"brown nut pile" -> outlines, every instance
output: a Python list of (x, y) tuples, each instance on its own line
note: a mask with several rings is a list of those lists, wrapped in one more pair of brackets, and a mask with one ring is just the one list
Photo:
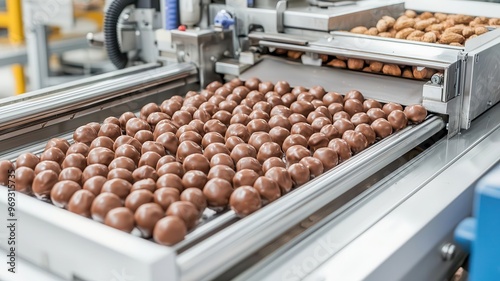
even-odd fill
[(0, 161), (0, 186), (15, 178), (15, 190), (31, 195), (65, 209), (126, 232), (138, 231), (145, 238), (153, 237), (156, 242), (165, 245), (172, 245), (184, 239), (185, 235), (197, 225), (205, 208), (221, 211), (230, 207), (241, 217), (248, 215), (330, 169), (365, 149), (378, 140), (406, 127), (410, 123), (421, 123), (428, 113), (421, 105), (403, 107), (394, 103), (383, 104), (371, 99), (365, 99), (360, 92), (354, 90), (343, 95), (333, 92), (327, 92), (320, 85), (308, 89), (299, 86), (292, 88), (288, 82), (280, 81), (275, 84), (254, 78), (244, 82), (236, 78), (227, 83), (213, 82), (200, 92), (189, 91), (184, 97), (173, 96), (159, 105), (152, 103), (145, 105), (138, 116), (131, 112), (125, 112), (119, 118), (109, 117), (101, 123), (92, 122), (76, 129), (70, 141), (56, 138), (49, 140), (42, 154), (22, 153), (13, 164), (7, 160)]
[(496, 18), (476, 17), (458, 14), (451, 14), (424, 12), (419, 14), (411, 10), (406, 10), (403, 15), (396, 19), (389, 16), (383, 16), (377, 23), (375, 27), (370, 27), (360, 26), (352, 28), (350, 32), (355, 33), (376, 36), (425, 42), (430, 43), (448, 44), (454, 46), (462, 46), (467, 40), (488, 32), (488, 26), (495, 27), (500, 27), (500, 19)]

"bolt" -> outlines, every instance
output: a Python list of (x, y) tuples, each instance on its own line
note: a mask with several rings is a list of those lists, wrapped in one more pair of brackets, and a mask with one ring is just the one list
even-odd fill
[(455, 257), (456, 253), (456, 247), (454, 244), (450, 243), (446, 243), (446, 244), (442, 246), (441, 251), (441, 256), (444, 262), (445, 261), (449, 261), (453, 259)]
[(475, 63), (478, 63), (479, 61), (479, 55), (476, 55), (475, 58)]
[(487, 104), (488, 107), (492, 106), (493, 102), (492, 104), (492, 101), (488, 101)]
[(211, 56), (210, 59), (210, 61), (215, 62), (217, 61), (215, 60), (217, 60), (215, 56)]
[(443, 76), (440, 74), (434, 74), (431, 78), (431, 82), (434, 84), (441, 84), (443, 80)]
[(230, 57), (230, 53), (227, 49), (226, 51), (224, 51), (223, 55), (227, 57)]

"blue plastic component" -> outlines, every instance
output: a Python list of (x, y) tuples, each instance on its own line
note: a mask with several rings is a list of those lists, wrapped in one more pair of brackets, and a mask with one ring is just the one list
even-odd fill
[(178, 22), (178, 0), (164, 0), (165, 2), (165, 26), (166, 30), (170, 30), (177, 29), (179, 25)]
[(222, 27), (223, 29), (227, 29), (231, 26), (235, 24), (235, 23), (234, 19), (230, 13), (225, 10), (220, 10), (215, 17), (214, 22), (215, 26)]
[(497, 165), (477, 182), (475, 189), (474, 207), (473, 212), (474, 218), (468, 218), (461, 222), (455, 231), (455, 240), (466, 250), (471, 250), (470, 263), (470, 281), (477, 281), (500, 280), (500, 164)]

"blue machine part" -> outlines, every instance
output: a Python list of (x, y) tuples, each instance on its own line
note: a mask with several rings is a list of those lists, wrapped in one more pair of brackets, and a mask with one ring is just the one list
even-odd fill
[(500, 164), (498, 164), (478, 181), (475, 187), (475, 193), (473, 214), (474, 218), (468, 218), (462, 221), (455, 230), (455, 239), (462, 248), (471, 252), (470, 261), (470, 281), (477, 281), (500, 280)]
[(164, 0), (165, 8), (165, 26), (166, 30), (170, 30), (177, 29), (179, 25), (178, 22), (179, 22), (178, 17), (178, 0)]
[(222, 11), (218, 12), (214, 19), (214, 22), (215, 26), (220, 27), (224, 28), (222, 29), (227, 29), (231, 26), (235, 24), (235, 21), (233, 17), (230, 13), (225, 10), (220, 10)]

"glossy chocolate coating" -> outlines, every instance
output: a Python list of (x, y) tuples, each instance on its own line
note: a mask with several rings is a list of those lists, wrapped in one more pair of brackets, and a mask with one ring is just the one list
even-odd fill
[(98, 131), (94, 130), (91, 126), (85, 125), (77, 128), (73, 134), (73, 138), (75, 142), (80, 142), (84, 143), (88, 145), (97, 137)]
[(406, 127), (408, 123), (408, 120), (404, 112), (400, 110), (394, 110), (388, 115), (387, 119), (391, 125), (394, 131), (397, 131), (402, 129)]
[(199, 220), (199, 212), (197, 208), (193, 203), (184, 201), (178, 201), (172, 203), (168, 208), (166, 212), (166, 216), (176, 216), (182, 219), (185, 223), (188, 229), (189, 230), (193, 228), (198, 224)]
[(288, 118), (286, 118), (283, 116), (279, 115), (275, 115), (269, 120), (268, 124), (270, 128), (279, 127), (277, 126), (282, 127), (288, 130), (290, 130), (292, 125)]
[(209, 162), (215, 154), (223, 153), (229, 155), (230, 153), (229, 149), (227, 148), (225, 144), (221, 143), (212, 143), (206, 147), (204, 152), (203, 153), (203, 154)]
[(281, 115), (287, 118), (292, 114), (292, 111), (287, 107), (283, 105), (278, 105), (274, 107), (273, 107), (270, 113), (270, 117), (271, 117), (275, 115)]
[(135, 140), (136, 139), (142, 144), (148, 141), (152, 141), (154, 140), (154, 136), (152, 132), (148, 130), (139, 130), (134, 136)]
[(338, 93), (334, 92), (328, 92), (323, 96), (322, 100), (326, 107), (333, 103), (343, 104), (344, 103), (344, 99), (342, 95)]
[(197, 188), (202, 189), (203, 187), (206, 183), (208, 179), (207, 180), (207, 175), (203, 172), (196, 170), (190, 170), (192, 171), (187, 171), (184, 175), (182, 179), (182, 184), (184, 188), (188, 188), (193, 187)]
[(184, 171), (187, 172), (191, 170), (198, 170), (206, 174), (208, 174), (208, 173), (210, 169), (210, 164), (208, 158), (201, 154), (193, 154), (187, 156), (184, 161), (183, 164)]
[(205, 133), (213, 132), (217, 132), (221, 134), (221, 135), (225, 135), (226, 133), (227, 127), (220, 121), (216, 119), (213, 119), (206, 122), (205, 121), (204, 129)]
[[(223, 101), (227, 101), (226, 100), (227, 95), (224, 95), (224, 96), (220, 94), (215, 94), (207, 101), (215, 105), (220, 105)], [(225, 89), (223, 90), (227, 92), (225, 93), (230, 93)]]
[(58, 174), (51, 170), (47, 170), (41, 172), (36, 175), (33, 181), (32, 188), (33, 192), (38, 199), (43, 199), (41, 200), (47, 199), (50, 195), (51, 190), (53, 187), (58, 181)]
[(51, 147), (55, 147), (59, 148), (62, 152), (66, 154), (70, 146), (69, 142), (67, 140), (58, 138), (51, 138), (47, 143), (45, 147), (45, 150), (49, 149)]
[(296, 187), (300, 186), (300, 185), (304, 184), (310, 180), (310, 172), (309, 168), (302, 164), (297, 162), (293, 164), (288, 167), (288, 171)]
[(66, 208), (71, 198), (75, 192), (81, 189), (81, 186), (77, 183), (73, 181), (67, 180), (63, 180), (56, 183), (51, 190), (50, 195), (52, 203), (56, 206), (60, 208)]
[(286, 164), (285, 163), (281, 158), (282, 157), (271, 157), (263, 162), (262, 167), (262, 171), (264, 174), (270, 169), (274, 167), (279, 167), (286, 168)]
[(114, 142), (112, 139), (106, 136), (100, 136), (95, 139), (92, 142), (89, 148), (90, 149), (89, 151), (93, 150), (94, 148), (101, 147), (107, 148), (111, 150), (113, 150)]
[(98, 136), (105, 136), (110, 138), (110, 139), (114, 140), (117, 138), (122, 135), (122, 131), (120, 127), (118, 125), (110, 123), (106, 123), (101, 126), (99, 132), (98, 131)]
[(126, 131), (127, 135), (132, 136), (134, 136), (138, 131), (143, 130), (151, 130), (151, 126), (147, 123), (147, 121), (137, 118), (132, 118), (128, 120), (126, 124)]
[(344, 133), (342, 138), (348, 143), (353, 153), (358, 153), (365, 149), (368, 145), (368, 141), (367, 140), (362, 133), (353, 130), (349, 130)]
[(59, 181), (67, 180), (72, 181), (80, 185), (82, 184), (82, 171), (79, 169), (74, 167), (70, 167), (62, 170), (58, 177)]
[(145, 154), (146, 152), (151, 151), (155, 152), (162, 156), (166, 155), (165, 149), (162, 143), (153, 141), (147, 141), (142, 145), (141, 154)]
[(148, 166), (152, 166), (150, 167), (156, 168), (158, 162), (161, 158), (162, 156), (159, 154), (153, 151), (149, 151), (145, 153), (141, 156), (138, 166), (140, 166), (139, 167), (147, 165)]
[(207, 100), (211, 98), (214, 94), (214, 92), (207, 90), (202, 90), (201, 92), (200, 90), (200, 95), (204, 97)]
[[(15, 171), (14, 175), (15, 183), (15, 190), (26, 194), (31, 194), (32, 192), (32, 185), (35, 175), (34, 170), (28, 167), (18, 167)], [(7, 184), (5, 185), (8, 185), (8, 181)]]
[(271, 136), (272, 141), (276, 143), (281, 146), (283, 146), (283, 144), (286, 138), (290, 136), (290, 132), (286, 128), (280, 127), (274, 127), (269, 131), (269, 135)]
[(179, 144), (180, 143), (178, 139), (173, 132), (166, 132), (156, 137), (156, 142), (162, 145), (164, 149), (165, 150), (172, 155), (175, 155), (177, 152)]
[(204, 194), (202, 190), (195, 188), (188, 188), (181, 193), (180, 198), (181, 201), (188, 202), (192, 203), (197, 209), (199, 213), (199, 217), (200, 216), (207, 206), (207, 201)]
[(360, 92), (356, 90), (352, 90), (347, 93), (346, 93), (344, 98), (345, 100), (350, 99), (354, 99), (359, 100), (362, 104), (364, 101), (364, 97), (361, 92)]
[(261, 163), (272, 157), (277, 157), (279, 158), (283, 156), (283, 152), (279, 144), (272, 142), (266, 142), (261, 146), (257, 155), (257, 160)]
[(100, 130), (100, 126), (102, 126), (97, 122), (91, 122), (85, 125), (90, 126), (97, 132)]
[(379, 138), (384, 138), (392, 134), (393, 130), (391, 125), (386, 119), (380, 118), (372, 122), (371, 126), (374, 131)]
[[(275, 95), (267, 98), (267, 102), (273, 107), (280, 105), (285, 105), (285, 104), (281, 98), (277, 95)], [(270, 115), (270, 112), (269, 113)]]
[[(238, 104), (234, 101), (230, 101), (224, 100), (223, 101), (219, 103), (219, 109), (222, 111), (226, 111), (230, 113), (230, 115)], [(216, 119), (218, 119), (217, 117)]]
[(116, 157), (108, 166), (109, 171), (110, 170), (118, 168), (121, 168), (126, 169), (132, 172), (135, 170), (136, 166), (135, 162), (131, 158), (123, 156), (119, 157)]
[(217, 211), (223, 210), (229, 203), (229, 199), (233, 191), (233, 188), (230, 182), (219, 178), (215, 178), (208, 181), (205, 185), (203, 189), (203, 194), (206, 196), (208, 207)]
[(424, 121), (427, 115), (427, 110), (421, 105), (410, 105), (405, 108), (404, 111), (405, 114), (408, 119), (409, 120), (414, 123), (420, 123)]
[(312, 104), (312, 102), (315, 98), (314, 95), (311, 94), (307, 92), (304, 92), (300, 94), (296, 97), (297, 102), (298, 101), (304, 101), (308, 102)]
[(110, 170), (107, 177), (108, 180), (115, 179), (117, 178), (125, 180), (130, 183), (132, 184), (134, 181), (132, 174), (133, 173), (128, 170), (123, 168), (117, 168)]
[(316, 177), (320, 175), (324, 172), (324, 168), (322, 162), (318, 159), (310, 156), (302, 159), (301, 160), (299, 163), (305, 166), (309, 169), (310, 173), (310, 175), (312, 178)]
[(313, 105), (309, 102), (301, 100), (300, 102), (299, 100), (294, 102), (290, 105), (290, 111), (293, 113), (298, 113), (303, 115), (306, 116), (315, 109)]
[(273, 91), (274, 87), (274, 85), (273, 83), (268, 81), (269, 82), (262, 82), (259, 84), (258, 91), (264, 94), (270, 91)]
[(233, 115), (240, 114), (244, 114), (248, 115), (252, 113), (252, 109), (249, 105), (253, 106), (253, 104), (251, 104), (247, 105), (242, 103), (247, 101), (248, 100), (243, 100), (241, 104), (235, 107), (235, 108), (232, 113)]
[(324, 113), (314, 110), (316, 111), (313, 111), (306, 117), (307, 123), (312, 124), (313, 121), (317, 118), (323, 117), (326, 118), (326, 115)]
[(333, 122), (334, 122), (341, 119), (345, 119), (350, 120), (351, 116), (346, 112), (345, 111), (341, 111), (336, 113), (335, 113), (332, 118)]
[(260, 162), (256, 159), (252, 157), (245, 157), (241, 159), (237, 162), (236, 169), (238, 171), (245, 169), (247, 169), (254, 170), (256, 173), (261, 174), (262, 172), (262, 166)]
[(311, 150), (313, 152), (320, 148), (327, 147), (329, 142), (329, 140), (327, 136), (322, 133), (315, 133), (309, 138), (308, 142), (308, 146)]
[(217, 165), (224, 165), (229, 167), (232, 169), (236, 168), (235, 167), (234, 162), (230, 156), (230, 155), (220, 153), (215, 155), (214, 155), (210, 161), (210, 166), (213, 167)]
[(309, 156), (311, 156), (311, 152), (305, 147), (301, 145), (294, 145), (289, 148), (286, 152), (286, 158), (289, 165), (290, 165), (294, 164), (298, 162), (303, 158)]
[(125, 207), (127, 207), (130, 211), (135, 212), (139, 207), (140, 206), (144, 204), (153, 202), (154, 201), (154, 197), (153, 193), (149, 190), (145, 189), (140, 189), (132, 192), (128, 195), (125, 201)]
[[(97, 164), (101, 164), (107, 166), (111, 163), (115, 157), (115, 154), (111, 149), (103, 147), (96, 147), (90, 151), (88, 156), (87, 157), (87, 165)], [(116, 150), (116, 157), (124, 156), (128, 156), (132, 159), (131, 154), (125, 155), (124, 154), (122, 149), (126, 147), (127, 146), (134, 150), (136, 149), (132, 146), (127, 144), (125, 144), (121, 146)]]
[(314, 130), (310, 124), (303, 122), (299, 123), (297, 123), (293, 125), (290, 131), (290, 132), (292, 135), (296, 134), (304, 136), (307, 139), (311, 138), (310, 137), (314, 132)]
[(250, 135), (250, 133), (247, 127), (247, 126), (240, 124), (231, 124), (227, 129), (225, 136), (226, 142), (230, 136), (236, 136), (243, 140), (244, 142), (248, 142)]
[(321, 128), (320, 133), (324, 134), (329, 140), (333, 140), (332, 139), (341, 137), (341, 135), (335, 127), (334, 127), (332, 123), (331, 125), (325, 125), (325, 126)]
[(256, 149), (252, 146), (248, 144), (244, 143), (240, 143), (233, 148), (230, 155), (234, 162), (237, 163), (241, 158), (246, 157), (256, 157)]
[(54, 171), (57, 175), (58, 174), (61, 172), (61, 168), (59, 164), (57, 162), (53, 161), (40, 161), (36, 166), (34, 170), (35, 174), (38, 174), (43, 171), (50, 170)]
[(313, 157), (314, 157), (321, 161), (323, 165), (324, 171), (326, 171), (338, 165), (339, 160), (338, 155), (333, 149), (327, 147), (323, 147), (315, 151)]
[(307, 92), (308, 90), (308, 89), (302, 86), (296, 86), (296, 88), (295, 86), (291, 92), (293, 94), (296, 96), (297, 96), (301, 93), (303, 92)]
[(255, 119), (251, 118), (254, 120), (252, 120), (247, 124), (247, 128), (250, 134), (252, 134), (256, 132), (269, 132), (270, 128), (270, 127), (266, 120), (262, 119)]
[(91, 192), (96, 196), (100, 194), (102, 189), (102, 187), (107, 180), (107, 178), (103, 176), (98, 175), (90, 178), (88, 180), (87, 179), (83, 185), (83, 189), (87, 190)]
[(257, 192), (258, 192), (262, 200), (262, 203), (265, 204), (272, 202), (281, 197), (281, 191), (279, 185), (274, 181), (267, 177), (263, 176), (260, 176), (255, 182), (253, 186)]
[[(180, 109), (182, 110), (177, 111), (172, 115), (172, 119), (171, 119), (178, 127), (189, 124), (193, 119), (193, 116), (186, 110), (184, 110)], [(193, 109), (196, 111), (196, 108)]]
[(72, 212), (79, 215), (90, 218), (91, 216), (91, 206), (95, 198), (95, 195), (91, 192), (87, 190), (81, 189), (80, 189), (73, 194), (68, 203), (67, 206), (68, 211)]
[(308, 143), (308, 141), (304, 136), (297, 134), (293, 134), (286, 138), (282, 146), (283, 151), (286, 153), (288, 149), (292, 146), (297, 145), (301, 145), (305, 147), (307, 147)]
[(125, 112), (120, 116), (118, 120), (119, 120), (120, 126), (122, 130), (125, 130), (127, 121), (131, 119), (136, 117), (134, 113), (130, 112)]
[(257, 133), (253, 133), (250, 137), (248, 143), (256, 149), (256, 151), (259, 151), (260, 147), (265, 143), (268, 142), (272, 142), (272, 138), (271, 137), (268, 133), (264, 132), (255, 132)]
[(256, 211), (261, 208), (262, 204), (259, 192), (251, 186), (242, 186), (236, 189), (235, 189), (230, 198), (230, 203), (231, 209), (235, 212), (238, 217), (244, 217)]
[(129, 194), (132, 188), (132, 184), (129, 182), (123, 179), (119, 178), (115, 178), (113, 179), (107, 180), (103, 185), (101, 190), (101, 194), (102, 193), (108, 192), (116, 194), (123, 202)]
[(382, 109), (378, 108), (372, 108), (367, 111), (367, 114), (370, 118), (371, 122), (372, 122), (380, 118), (386, 118), (387, 116), (385, 112)]
[(209, 173), (208, 174), (207, 179), (210, 180), (216, 178), (220, 178), (226, 180), (231, 183), (234, 177), (236, 172), (231, 168), (225, 165), (216, 165), (211, 168)]
[(344, 102), (344, 111), (345, 111), (351, 116), (352, 116), (356, 113), (361, 112), (363, 112), (363, 105), (361, 101), (357, 99), (346, 99)]
[(311, 124), (311, 126), (315, 132), (320, 132), (322, 128), (333, 123), (331, 121), (329, 118), (325, 117), (320, 117), (315, 119), (314, 119)]
[(197, 129), (193, 126), (189, 125), (182, 125), (177, 131), (175, 135), (178, 138), (180, 138), (182, 134), (184, 134), (186, 132), (194, 132), (198, 133)]
[(291, 88), (288, 82), (284, 81), (278, 81), (275, 85), (274, 87), (274, 91), (278, 93), (278, 94), (282, 96), (283, 95), (290, 92), (291, 90)]
[(313, 86), (310, 90), (309, 88), (309, 93), (313, 95), (316, 99), (322, 99), (326, 93), (325, 89), (323, 87), (319, 86)]
[(375, 100), (371, 99), (366, 99), (363, 103), (363, 109), (366, 113), (369, 109), (374, 108), (378, 108), (382, 109), (382, 104), (379, 102)]
[(156, 172), (155, 168), (148, 166), (143, 166), (136, 169), (132, 172), (132, 177), (134, 178), (134, 182), (139, 181), (145, 179), (153, 179), (154, 181), (158, 180), (158, 175)]
[(129, 233), (134, 229), (135, 223), (134, 216), (133, 212), (129, 209), (124, 207), (119, 207), (109, 211), (106, 216), (104, 220), (104, 224), (119, 230)]
[[(153, 203), (147, 203), (142, 205), (138, 208), (134, 214), (134, 218), (136, 223), (137, 228), (139, 229), (143, 237), (148, 238), (153, 234), (153, 230), (155, 229), (155, 225), (165, 216), (165, 212), (159, 204)], [(177, 229), (175, 229), (176, 233), (172, 233), (172, 235), (177, 235), (182, 234), (182, 240), (184, 236), (187, 231), (183, 222), (183, 221), (176, 217), (174, 218), (177, 219), (181, 222), (184, 227), (184, 234), (180, 233), (177, 233)], [(161, 244), (161, 240), (157, 240), (155, 235), (155, 241)]]
[(356, 126), (360, 124), (369, 124), (371, 123), (371, 119), (367, 114), (363, 112), (360, 112), (353, 115), (350, 120), (353, 125)]
[(265, 176), (276, 182), (279, 186), (282, 194), (286, 194), (287, 193), (291, 190), (293, 186), (293, 182), (291, 177), (289, 173), (286, 168), (280, 167), (273, 167), (268, 170), (265, 174)]
[(315, 112), (320, 112), (324, 114), (324, 116), (331, 120), (333, 116), (330, 113), (327, 107), (323, 105), (316, 107)]
[(162, 120), (167, 120), (171, 118), (168, 114), (161, 112), (153, 112), (148, 116), (146, 120), (151, 126), (153, 128)]
[(132, 145), (138, 152), (141, 151), (142, 147), (142, 144), (137, 140), (130, 136), (129, 136), (123, 135), (125, 136), (121, 136), (116, 139), (113, 145), (113, 149), (116, 153), (117, 148), (125, 144)]
[(98, 195), (94, 200), (91, 207), (91, 215), (93, 219), (99, 222), (103, 222), (106, 216), (109, 211), (115, 208), (122, 207), (122, 200), (118, 196), (113, 193), (105, 192)]
[(144, 189), (153, 192), (156, 190), (156, 183), (153, 179), (149, 179), (150, 178), (146, 179), (140, 180), (136, 182), (132, 185), (131, 193), (137, 190), (141, 190)]
[(258, 90), (259, 86), (259, 85), (261, 82), (258, 78), (252, 77), (254, 78), (250, 78), (245, 81), (245, 87), (246, 87), (250, 90)]
[(214, 92), (221, 87), (222, 87), (222, 83), (218, 81), (214, 81), (207, 85), (205, 89), (209, 91)]
[(180, 200), (180, 192), (178, 189), (170, 187), (164, 187), (157, 189), (154, 193), (154, 202), (160, 206), (163, 210), (167, 210), (168, 208), (171, 204)]
[(386, 115), (389, 115), (392, 111), (396, 110), (400, 110), (403, 111), (403, 107), (400, 104), (392, 102), (391, 102), (384, 104), (382, 108)]
[(339, 158), (339, 163), (344, 161), (350, 158), (352, 154), (351, 150), (348, 144), (345, 140), (338, 138), (334, 139), (332, 139), (329, 143), (328, 147), (334, 150), (337, 154)]
[(202, 149), (199, 145), (194, 142), (190, 141), (183, 141), (179, 146), (177, 150), (176, 157), (178, 161), (183, 162), (186, 157), (192, 154), (202, 154)]
[(163, 218), (156, 223), (154, 230), (153, 237), (156, 242), (162, 245), (170, 246), (182, 241), (187, 233), (187, 228), (183, 220), (175, 216), (169, 216), (164, 218)]
[(107, 177), (109, 170), (107, 166), (100, 164), (91, 164), (93, 165), (88, 165), (84, 170), (82, 174), (82, 183), (84, 183), (89, 179), (92, 177), (99, 175), (105, 177)]
[(245, 126), (251, 121), (250, 117), (246, 114), (240, 113), (236, 114), (234, 114), (231, 119), (230, 122), (231, 126), (233, 124), (241, 124)]
[(374, 143), (376, 139), (376, 135), (374, 131), (370, 125), (366, 124), (358, 124), (360, 125), (356, 126), (355, 131), (362, 133), (365, 137), (368, 143), (368, 145), (370, 145)]
[(184, 174), (184, 169), (182, 164), (178, 162), (170, 162), (172, 163), (167, 163), (163, 165), (159, 168), (157, 169), (157, 173), (160, 177), (166, 174), (175, 174), (182, 178)]
[(250, 169), (243, 169), (237, 172), (236, 172), (233, 178), (233, 186), (236, 187), (248, 185), (252, 186), (257, 178), (261, 175), (255, 171)]
[(17, 159), (16, 160), (16, 168), (25, 167), (32, 168), (30, 169), (35, 169), (36, 165), (40, 162), (40, 158), (34, 154), (30, 153), (24, 153), (20, 155), (19, 155)]
[(296, 100), (297, 102), (297, 96), (291, 93), (287, 93), (281, 97), (282, 104), (286, 106), (286, 107), (290, 107)]
[(54, 161), (58, 163), (59, 165), (63, 162), (65, 157), (65, 153), (58, 148), (56, 147), (50, 147), (42, 153), (40, 157), (40, 161)]
[(169, 132), (173, 134), (175, 136), (176, 133), (178, 128), (172, 123), (166, 120), (163, 120), (156, 125), (155, 128), (153, 132), (153, 136), (156, 141), (161, 134)]
[(262, 111), (268, 114), (271, 112), (273, 106), (269, 103), (266, 101), (259, 101), (252, 107), (253, 111)]
[(203, 138), (203, 136), (205, 133), (203, 128), (205, 123), (203, 121), (195, 119), (196, 120), (192, 120), (188, 125), (195, 128), (198, 134), (200, 134)]
[(332, 116), (332, 117), (338, 112), (344, 111), (344, 107), (343, 104), (339, 103), (331, 103), (327, 108), (329, 112)]
[(315, 99), (311, 101), (311, 105), (312, 103), (316, 110), (319, 107), (325, 106), (325, 105), (322, 100), (318, 99)]
[(215, 113), (212, 117), (214, 119), (216, 119), (223, 123), (224, 125), (229, 126), (230, 124), (231, 119), (233, 116), (230, 112), (223, 110), (219, 110), (219, 111)]
[(354, 130), (355, 128), (355, 126), (347, 119), (343, 119), (343, 118), (338, 120), (333, 123), (333, 126), (338, 130), (339, 134), (343, 135), (345, 131), (350, 130)]
[(171, 155), (164, 155), (166, 156), (162, 156), (158, 161), (156, 166), (157, 170), (162, 166), (165, 164), (169, 163), (176, 162), (176, 160), (175, 156)]
[(89, 150), (89, 146), (83, 143), (73, 143), (68, 149), (66, 153), (67, 156), (71, 154), (75, 154), (76, 153), (81, 154), (86, 157), (87, 156), (90, 149)]

